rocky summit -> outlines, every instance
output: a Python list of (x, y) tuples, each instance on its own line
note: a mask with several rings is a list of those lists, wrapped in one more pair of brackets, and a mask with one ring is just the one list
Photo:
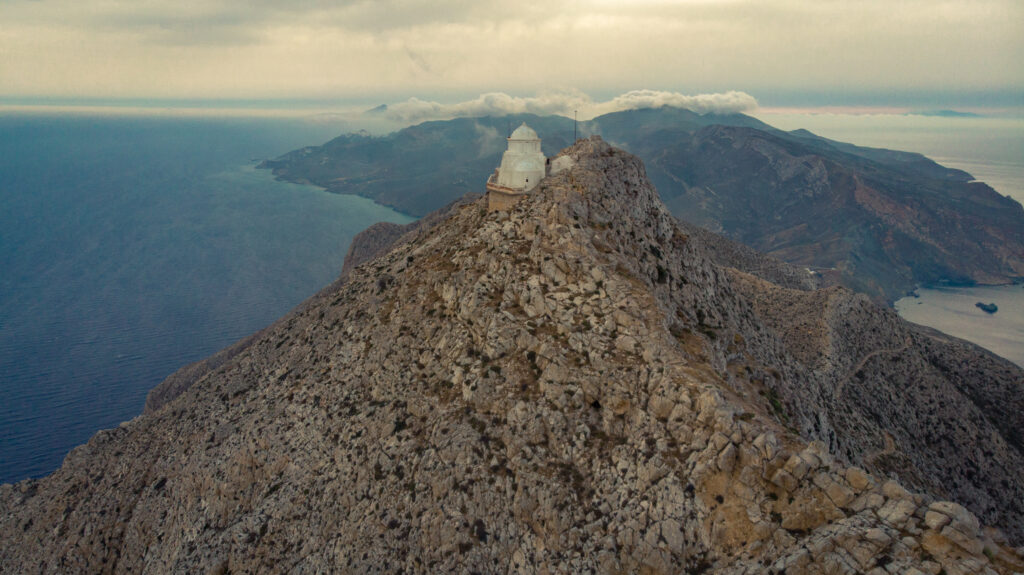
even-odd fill
[(564, 150), (573, 167), (547, 179), (510, 211), (488, 213), (484, 199), (452, 205), (445, 215), (405, 230), (375, 229), (376, 248), (352, 251), (370, 259), (274, 325), (155, 390), (147, 413), (76, 448), (54, 475), (0, 487), (0, 572), (289, 573), (353, 572), (694, 573), (865, 573), (956, 574), (1024, 572), (1024, 391), (1024, 371), (971, 345), (902, 321), (893, 313), (843, 288), (815, 289), (808, 274), (670, 217), (637, 159), (593, 137)]

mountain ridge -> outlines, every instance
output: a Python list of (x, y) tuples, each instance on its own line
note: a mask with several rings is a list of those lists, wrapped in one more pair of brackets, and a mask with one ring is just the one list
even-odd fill
[[(166, 404), (77, 448), (53, 476), (0, 487), (0, 566), (11, 571), (178, 572), (450, 571), (808, 573), (829, 569), (853, 572), (1009, 573), (1024, 568), (1019, 550), (1021, 452), (1002, 430), (1019, 428), (1022, 370), (967, 345), (962, 348), (915, 333), (894, 314), (843, 288), (812, 291), (787, 288), (715, 263), (699, 237), (678, 226), (659, 200), (639, 159), (591, 138), (565, 151), (577, 165), (547, 180), (511, 211), (488, 214), (481, 200), (454, 207), (449, 216), (356, 268)], [(879, 397), (880, 404), (828, 401), (851, 393)], [(907, 435), (945, 432), (922, 449)], [(902, 417), (870, 412), (890, 402)], [(938, 472), (928, 461), (958, 462)], [(894, 348), (908, 365), (891, 366)], [(979, 514), (1006, 532), (981, 526)], [(907, 387), (903, 402), (888, 396)], [(956, 406), (928, 404), (936, 396)], [(964, 505), (941, 500), (952, 492)], [(980, 403), (1001, 411), (980, 413)]]

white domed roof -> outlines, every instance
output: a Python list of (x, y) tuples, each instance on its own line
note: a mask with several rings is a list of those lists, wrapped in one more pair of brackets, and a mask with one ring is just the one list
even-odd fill
[(523, 122), (518, 128), (514, 130), (509, 138), (511, 140), (535, 140), (539, 139), (537, 133)]

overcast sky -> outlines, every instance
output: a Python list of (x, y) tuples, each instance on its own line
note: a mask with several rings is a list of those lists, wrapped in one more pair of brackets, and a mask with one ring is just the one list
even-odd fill
[(915, 105), (921, 103), (1024, 105), (1024, 0), (579, 0), (575, 1), (413, 0), (334, 1), (318, 0), (0, 0), (0, 98), (43, 101), (55, 99), (226, 100), (297, 100), (424, 103), (473, 101), (479, 94), (498, 92), (523, 97), (574, 96), (604, 102), (633, 89), (695, 94), (735, 91), (771, 105), (856, 104)]

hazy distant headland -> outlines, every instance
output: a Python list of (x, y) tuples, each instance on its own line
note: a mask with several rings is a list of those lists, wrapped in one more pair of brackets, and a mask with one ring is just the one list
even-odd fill
[(941, 110), (925, 110), (912, 112), (911, 114), (916, 115), (932, 117), (957, 118), (978, 118), (983, 117), (982, 115), (977, 113), (945, 109)]

